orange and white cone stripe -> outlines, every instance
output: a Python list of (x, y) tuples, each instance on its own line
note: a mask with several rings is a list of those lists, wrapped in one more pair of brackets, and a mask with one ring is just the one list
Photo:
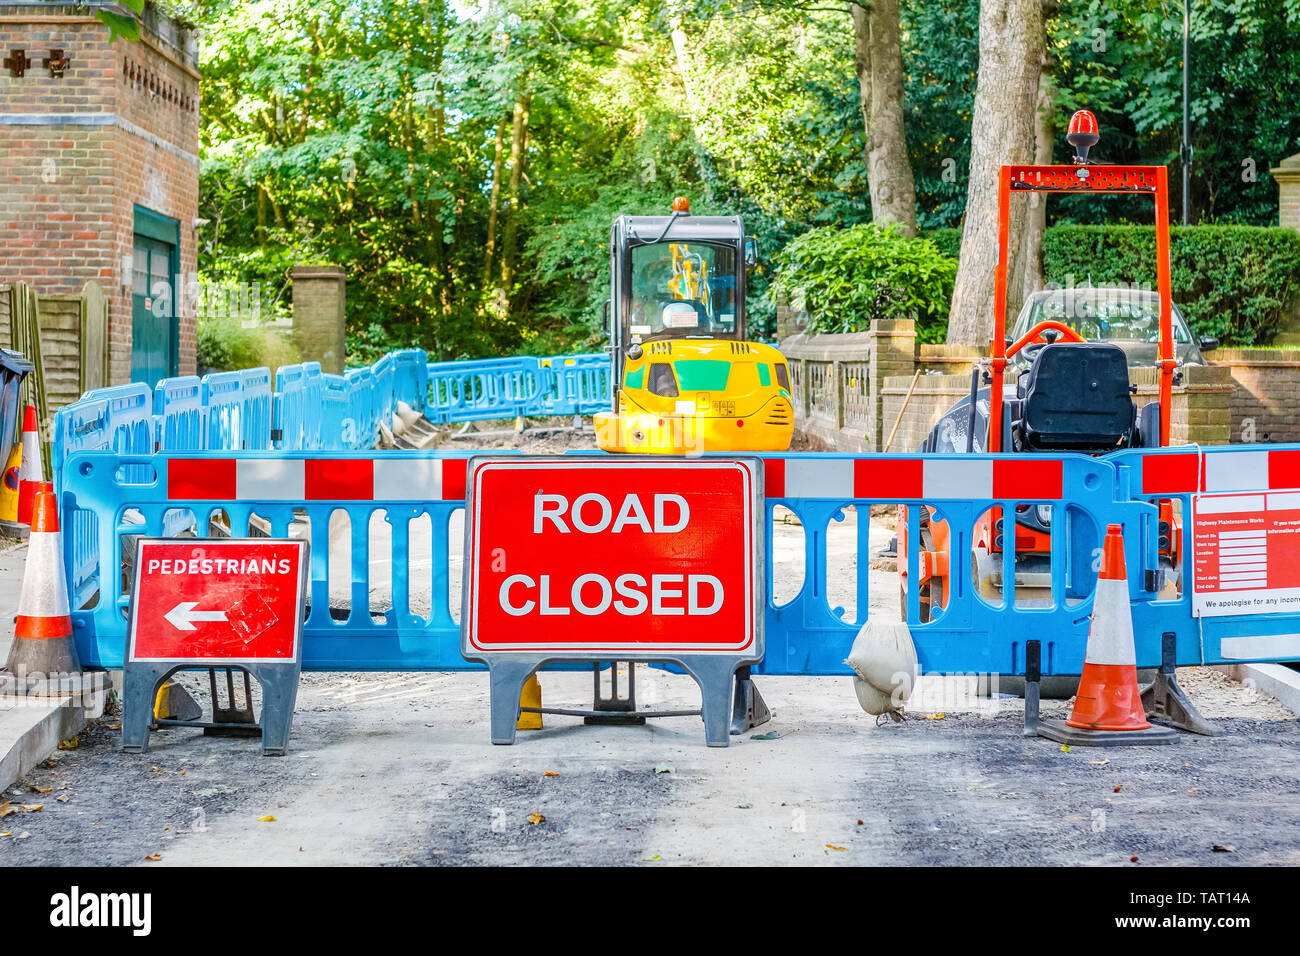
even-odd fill
[(31, 525), (35, 499), (38, 488), (43, 480), (36, 411), (33, 405), (25, 406), (22, 435), (22, 461), (20, 473), (19, 495), (17, 521), (22, 524)]
[(1149, 727), (1137, 682), (1135, 646), (1130, 602), (1123, 549), (1122, 526), (1114, 524), (1108, 526), (1103, 548), (1103, 558), (1094, 600), (1094, 609), (1086, 649), (1085, 661), (1072, 714), (1066, 723), (1075, 728), (1112, 731), (1141, 730)]
[(63, 564), (55, 495), (49, 483), (42, 483), (43, 487), (37, 492), (25, 570), (16, 619), (15, 640), (45, 640), (57, 638), (70, 638), (72, 634), (67, 586)]

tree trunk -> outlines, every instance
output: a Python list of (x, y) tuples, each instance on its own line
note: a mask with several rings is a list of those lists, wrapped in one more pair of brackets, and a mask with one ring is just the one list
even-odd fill
[[(959, 262), (950, 313), (947, 340), (949, 344), (982, 345), (989, 341), (993, 322), (995, 277), (998, 255), (998, 175), (1002, 164), (1029, 162), (1034, 152), (1035, 109), (1040, 66), (1046, 42), (1041, 0), (982, 0), (980, 11), (980, 58), (972, 121), (972, 144), (968, 192)], [(1019, 252), (1025, 209), (1024, 196), (1012, 197), (1009, 251), (1013, 258)], [(1014, 264), (1008, 274), (1015, 274)]]
[(867, 7), (854, 3), (851, 7), (855, 45), (855, 61), (866, 140), (865, 157), (873, 221), (898, 224), (906, 235), (916, 235), (916, 216), (914, 178), (907, 152), (903, 106), (903, 73), (901, 51), (899, 0), (870, 0)]
[(482, 286), (485, 292), (491, 284), (493, 273), (501, 184), (503, 172), (503, 150), (507, 119), (503, 116), (496, 131), (492, 182), (489, 204), (489, 214), (485, 253), (485, 260)]
[[(1040, 290), (1044, 284), (1043, 261), (1043, 243), (1046, 226), (1046, 211), (1047, 195), (1042, 193), (1030, 193), (1025, 200), (1027, 207), (1018, 255), (1013, 261), (1017, 271), (1009, 277), (1007, 311), (1009, 317), (1017, 316), (1023, 304), (1033, 292)], [(1054, 92), (1047, 60), (1045, 56), (1041, 65), (1038, 86), (1034, 132), (1035, 144), (1033, 162), (1039, 165), (1049, 165), (1052, 161), (1055, 129)]]
[(501, 275), (501, 285), (508, 295), (513, 281), (517, 256), (517, 240), (518, 222), (521, 211), (521, 192), (523, 171), (526, 160), (529, 115), (531, 103), (531, 94), (521, 93), (514, 106), (510, 166), (510, 186), (509, 209), (504, 234)]

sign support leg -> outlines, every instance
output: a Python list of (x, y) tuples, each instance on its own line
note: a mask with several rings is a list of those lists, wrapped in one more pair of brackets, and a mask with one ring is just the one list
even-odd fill
[(534, 658), (501, 657), (490, 662), (489, 667), (491, 738), (493, 745), (512, 745), (516, 738), (516, 726), (520, 711), (520, 695), (525, 681), (540, 665), (541, 661)]
[(701, 692), (702, 716), (705, 726), (706, 744), (711, 747), (728, 747), (730, 739), (730, 718), (733, 679), (737, 668), (735, 658), (716, 656), (688, 656), (674, 659), (696, 680)]
[(1024, 696), (1025, 704), (1023, 737), (1038, 737), (1040, 714), (1041, 645), (1039, 640), (1031, 640), (1026, 643), (1026, 666)]
[(627, 695), (624, 699), (619, 697), (618, 661), (610, 661), (610, 692), (608, 697), (602, 696), (601, 679), (601, 662), (593, 662), (593, 710), (599, 712), (585, 717), (583, 722), (589, 725), (645, 725), (646, 717), (636, 713), (635, 676), (636, 661), (626, 662), (628, 667)]
[(158, 687), (166, 677), (169, 670), (166, 666), (161, 667), (129, 663), (124, 667), (122, 700), (122, 748), (125, 753), (145, 753), (148, 749), (148, 737), (153, 717), (153, 705)]
[(268, 667), (257, 667), (253, 669), (253, 675), (260, 685), (262, 693), (261, 731), (263, 755), (283, 756), (286, 752), (296, 700), (300, 674), (300, 667), (296, 661), (293, 666), (279, 664)]

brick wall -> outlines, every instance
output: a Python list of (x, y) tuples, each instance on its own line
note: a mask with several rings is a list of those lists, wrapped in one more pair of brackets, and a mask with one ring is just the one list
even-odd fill
[[(795, 403), (796, 428), (818, 446), (843, 451), (882, 451), (897, 426), (889, 451), (913, 451), (950, 407), (969, 394), (971, 366), (981, 353), (973, 348), (926, 345), (916, 349), (911, 322), (877, 322), (870, 332), (835, 335), (796, 335), (780, 343), (790, 367)], [(1241, 440), (1242, 387), (1236, 367), (1226, 365), (1183, 368), (1181, 384), (1174, 386), (1170, 432), (1170, 444), (1220, 444)], [(1291, 417), (1300, 419), (1300, 352), (1287, 352), (1297, 360), (1285, 374), (1293, 376), (1285, 387), (1270, 379), (1279, 389), (1279, 405), (1291, 407)], [(1130, 369), (1130, 382), (1136, 386), (1139, 408), (1158, 397), (1158, 378), (1155, 368)]]
[[(132, 253), (135, 205), (179, 221), (179, 272), (186, 277), (197, 270), (194, 224), (198, 206), (198, 81), (193, 40), (170, 21), (149, 10), (140, 42), (109, 41), (109, 29), (77, 6), (57, 3), (35, 3), (19, 7), (0, 7), (0, 51), (25, 48), (34, 65), (22, 79), (0, 69), (0, 279), (27, 281), (38, 294), (76, 294), (87, 279), (97, 279), (109, 296), (110, 382), (128, 382), (131, 368), (131, 291), (122, 261)], [(195, 324), (193, 305), (183, 291), (179, 298), (179, 372), (194, 372)], [(51, 49), (63, 49), (72, 62), (64, 76), (55, 79), (40, 63)]]
[(1229, 369), (1233, 382), (1229, 408), (1231, 440), (1235, 442), (1300, 442), (1300, 351), (1289, 349), (1224, 349), (1212, 353), (1214, 365)]

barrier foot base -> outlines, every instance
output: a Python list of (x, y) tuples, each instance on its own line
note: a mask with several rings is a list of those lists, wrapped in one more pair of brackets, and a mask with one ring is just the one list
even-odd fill
[(1162, 664), (1153, 684), (1142, 693), (1142, 701), (1148, 717), (1161, 720), (1180, 730), (1207, 736), (1214, 736), (1214, 726), (1199, 713), (1177, 681), (1175, 659), (1175, 634), (1167, 632), (1162, 637)]
[(1041, 642), (1033, 640), (1026, 643), (1026, 670), (1024, 690), (1025, 710), (1023, 736), (1034, 737), (1039, 735), (1040, 727), (1040, 693), (1041, 663)]
[(1070, 726), (1063, 720), (1051, 720), (1040, 723), (1037, 735), (1070, 746), (1089, 746), (1104, 747), (1140, 745), (1166, 745), (1175, 743), (1178, 738), (1177, 732), (1167, 727), (1152, 726), (1146, 729), (1121, 731), (1089, 730)]
[(739, 735), (770, 720), (771, 713), (758, 689), (751, 679), (749, 666), (745, 666), (737, 669), (734, 687), (730, 735)]
[(242, 670), (244, 690), (244, 702), (242, 707), (236, 703), (233, 675), (234, 668), (225, 668), (228, 707), (220, 706), (219, 701), (215, 668), (210, 668), (209, 672), (213, 719), (213, 723), (227, 726), (204, 728), (204, 734), (209, 736), (232, 737), (256, 737), (262, 735), (262, 728), (258, 726), (252, 704), (251, 678), (248, 670)]
[(637, 713), (635, 690), (635, 662), (627, 662), (627, 697), (619, 697), (619, 662), (613, 660), (610, 664), (610, 690), (608, 698), (603, 695), (601, 684), (601, 664), (597, 661), (593, 666), (593, 709), (596, 713), (584, 716), (584, 724), (593, 725), (644, 725), (647, 717)]

